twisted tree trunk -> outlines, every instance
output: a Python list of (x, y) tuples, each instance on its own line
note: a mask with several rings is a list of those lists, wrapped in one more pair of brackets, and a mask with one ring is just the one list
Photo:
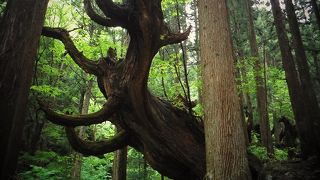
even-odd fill
[[(160, 100), (149, 93), (147, 86), (148, 75), (152, 60), (159, 48), (168, 44), (178, 43), (186, 39), (189, 33), (190, 29), (184, 33), (178, 34), (171, 33), (164, 23), (160, 4), (160, 0), (149, 1), (145, 0), (128, 1), (126, 5), (118, 5), (109, 0), (97, 0), (98, 6), (107, 17), (101, 16), (94, 12), (89, 1), (84, 0), (87, 13), (96, 23), (109, 27), (120, 26), (128, 30), (130, 41), (125, 60), (116, 62), (112, 57), (103, 58), (98, 62), (90, 61), (79, 52), (73, 43), (67, 31), (59, 28), (44, 28), (43, 35), (58, 39), (64, 43), (66, 49), (77, 64), (88, 73), (98, 76), (102, 91), (106, 96), (108, 100), (105, 106), (99, 112), (87, 115), (73, 116), (59, 115), (48, 109), (45, 110), (48, 119), (57, 124), (68, 126), (67, 134), (71, 144), (75, 149), (84, 154), (91, 154), (96, 155), (114, 151), (129, 145), (142, 152), (150, 165), (166, 176), (178, 179), (195, 179), (203, 177), (205, 172), (204, 141), (203, 128), (196, 118), (164, 101)], [(108, 120), (124, 129), (112, 139), (101, 142), (86, 142), (77, 137), (73, 130), (75, 126), (95, 124)], [(119, 118), (109, 118), (113, 116)]]
[[(147, 87), (148, 75), (153, 58), (161, 47), (169, 44), (178, 43), (186, 39), (190, 31), (190, 27), (185, 33), (172, 33), (164, 22), (161, 7), (161, 0), (128, 0), (125, 4), (119, 5), (110, 0), (96, 0), (97, 4), (106, 17), (99, 16), (93, 9), (89, 0), (84, 0), (85, 9), (90, 18), (98, 24), (109, 27), (119, 26), (128, 30), (130, 41), (126, 56), (123, 60), (117, 61), (109, 52), (109, 56), (98, 61), (92, 61), (85, 57), (75, 46), (66, 30), (59, 28), (44, 28), (42, 34), (59, 40), (64, 44), (66, 49), (75, 62), (86, 72), (97, 76), (99, 86), (108, 101), (101, 110), (93, 114), (72, 116), (58, 114), (41, 104), (47, 118), (54, 123), (65, 126), (68, 139), (74, 149), (86, 155), (99, 155), (120, 149), (128, 145), (143, 153), (148, 164), (165, 176), (175, 179), (202, 179), (205, 174), (205, 148), (203, 126), (200, 120), (185, 111), (177, 108), (165, 101), (159, 99), (151, 94)], [(109, 121), (122, 129), (119, 133), (109, 140), (94, 142), (83, 140), (76, 135), (73, 127), (101, 123), (105, 121)]]

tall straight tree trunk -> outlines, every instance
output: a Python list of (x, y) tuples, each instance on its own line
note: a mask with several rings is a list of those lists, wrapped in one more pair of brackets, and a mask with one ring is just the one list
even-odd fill
[(320, 111), (316, 96), (314, 91), (313, 84), (311, 80), (310, 69), (307, 60), (307, 58), (304, 47), (301, 37), (301, 32), (300, 34), (299, 26), (295, 12), (294, 6), (291, 0), (285, 0), (285, 5), (288, 17), (289, 26), (291, 31), (294, 45), (293, 45), (296, 57), (296, 61), (299, 73), (300, 80), (302, 89), (305, 95), (304, 98), (305, 104), (305, 108), (308, 109), (311, 120), (311, 127), (313, 128), (315, 143), (317, 143), (318, 149), (320, 149)]
[(284, 20), (278, 0), (271, 0), (272, 9), (279, 43), (282, 59), (282, 63), (285, 71), (286, 79), (288, 86), (289, 94), (292, 107), (294, 113), (300, 140), (301, 144), (301, 148), (302, 154), (304, 158), (317, 153), (317, 149), (314, 145), (314, 136), (312, 130), (309, 114), (306, 108), (305, 103), (303, 100), (304, 94), (300, 85), (299, 78), (296, 70), (294, 61), (289, 44), (289, 41), (285, 29)]
[(225, 0), (204, 0), (199, 2), (200, 41), (201, 52), (200, 52), (202, 67), (203, 83), (203, 100), (205, 116), (204, 120), (206, 148), (206, 179), (251, 179), (246, 156), (246, 150), (245, 139), (240, 116), (240, 107), (236, 89), (234, 73), (234, 64), (231, 38), (228, 15), (227, 5)]
[(273, 146), (270, 129), (269, 122), (267, 99), (267, 95), (265, 84), (266, 79), (263, 78), (262, 73), (263, 69), (261, 61), (259, 58), (258, 48), (257, 45), (256, 36), (254, 28), (254, 24), (252, 15), (251, 0), (246, 0), (246, 7), (248, 19), (248, 33), (251, 52), (252, 57), (256, 58), (255, 59), (255, 67), (254, 65), (255, 73), (256, 88), (257, 94), (257, 107), (259, 116), (260, 124), (260, 129), (262, 145), (266, 148), (268, 153), (273, 153)]
[[(85, 91), (84, 96), (80, 98), (83, 101), (79, 103), (82, 108), (81, 109), (81, 114), (88, 114), (90, 103), (91, 95), (91, 91), (93, 84), (93, 79), (89, 80), (84, 89), (85, 89)], [(71, 171), (71, 179), (74, 180), (80, 180), (81, 178), (81, 173), (82, 159), (82, 155), (79, 153), (74, 152), (74, 165)], [(79, 130), (79, 137), (83, 137), (84, 131), (84, 127), (80, 127)]]
[[(248, 146), (250, 142), (249, 141), (249, 137), (247, 131), (247, 125), (245, 113), (244, 108), (244, 94), (243, 92), (239, 92), (239, 99), (240, 111), (242, 126), (244, 131), (245, 139), (246, 146)], [(236, 74), (236, 79), (241, 79), (241, 77), (240, 70), (241, 69), (237, 68), (236, 72), (235, 76)], [(241, 80), (238, 83), (237, 81), (237, 86), (240, 85), (241, 85)]]
[[(253, 126), (253, 111), (251, 98), (248, 92), (242, 92), (242, 95), (244, 113), (246, 120), (247, 125), (246, 130), (247, 131), (246, 133), (248, 138), (249, 144), (252, 140), (252, 137), (251, 137)], [(243, 58), (243, 53), (241, 50), (241, 55), (240, 61), (241, 65), (240, 72), (241, 78), (243, 83), (247, 83), (247, 71), (245, 67), (245, 58)]]
[(316, 1), (317, 0), (311, 0), (311, 3), (314, 14), (316, 18), (317, 24), (320, 31), (320, 14), (319, 7)]
[[(114, 157), (112, 171), (112, 180), (124, 180), (126, 179), (127, 161), (127, 147), (125, 147), (121, 149), (114, 152)], [(118, 128), (115, 130), (118, 132), (120, 132), (120, 129)]]
[(16, 166), (22, 132), (24, 124), (25, 114), (27, 99), (31, 82), (36, 55), (42, 28), (48, 0), (29, 0), (21, 1), (17, 0), (7, 1), (6, 11), (0, 20), (0, 90), (0, 105), (1, 123), (2, 125), (0, 129), (0, 146), (2, 150), (0, 158), (0, 179), (6, 179), (13, 178)]

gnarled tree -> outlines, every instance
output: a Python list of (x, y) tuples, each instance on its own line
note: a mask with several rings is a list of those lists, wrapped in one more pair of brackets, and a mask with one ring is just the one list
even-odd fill
[[(67, 137), (75, 150), (87, 155), (97, 155), (115, 151), (128, 145), (142, 152), (151, 166), (166, 176), (177, 179), (195, 179), (203, 177), (205, 173), (204, 135), (202, 126), (196, 118), (184, 111), (174, 107), (170, 104), (155, 97), (148, 91), (147, 84), (150, 67), (153, 59), (160, 48), (166, 45), (180, 42), (186, 39), (190, 31), (190, 27), (185, 33), (172, 33), (164, 22), (161, 6), (161, 0), (130, 0), (125, 4), (117, 4), (110, 0), (96, 0), (96, 3), (103, 13), (104, 17), (94, 11), (90, 0), (84, 0), (85, 9), (89, 17), (98, 24), (108, 27), (121, 27), (126, 29), (130, 37), (130, 41), (126, 56), (123, 61), (114, 61), (111, 56), (95, 61), (91, 60), (84, 56), (75, 46), (66, 29), (44, 27), (42, 35), (60, 40), (76, 64), (86, 72), (97, 76), (101, 90), (108, 100), (101, 110), (93, 114), (74, 116), (58, 114), (43, 106), (47, 118), (54, 123), (66, 126)], [(91, 142), (83, 140), (76, 136), (74, 127), (101, 123), (108, 120), (112, 123), (121, 127), (122, 131), (109, 140), (98, 142)]]
[[(205, 174), (205, 147), (203, 125), (198, 119), (187, 112), (179, 109), (166, 102), (155, 97), (149, 92), (147, 85), (149, 71), (153, 58), (161, 47), (183, 41), (189, 36), (190, 28), (184, 33), (171, 33), (164, 20), (161, 8), (161, 0), (129, 0), (124, 4), (117, 4), (110, 0), (96, 0), (96, 5), (103, 11), (104, 17), (95, 12), (89, 0), (84, 0), (85, 9), (89, 17), (98, 24), (108, 27), (121, 27), (127, 30), (130, 37), (130, 43), (125, 58), (120, 61), (116, 61), (110, 56), (102, 58), (98, 61), (93, 61), (87, 58), (77, 49), (69, 35), (68, 31), (60, 28), (54, 28), (44, 27), (42, 35), (60, 40), (64, 45), (69, 54), (78, 65), (86, 72), (97, 76), (99, 86), (107, 101), (101, 110), (93, 114), (73, 116), (58, 114), (43, 106), (47, 118), (53, 123), (66, 126), (67, 137), (74, 149), (86, 155), (98, 155), (115, 151), (128, 145), (143, 153), (148, 163), (162, 174), (175, 179), (202, 179)], [(73, 129), (77, 126), (85, 126), (104, 122), (109, 121), (123, 130), (109, 140), (97, 142), (89, 142), (78, 137)]]

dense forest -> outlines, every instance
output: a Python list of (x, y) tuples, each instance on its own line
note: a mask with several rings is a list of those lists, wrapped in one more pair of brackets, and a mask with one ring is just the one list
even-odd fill
[(317, 0), (118, 0), (0, 0), (0, 115), (1, 179), (58, 179), (91, 180), (110, 179), (114, 180), (179, 179), (237, 180), (266, 179), (286, 180), (295, 179), (320, 179), (320, 4)]

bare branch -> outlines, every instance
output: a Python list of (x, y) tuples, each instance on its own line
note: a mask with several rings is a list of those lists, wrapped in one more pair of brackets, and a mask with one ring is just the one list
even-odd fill
[(109, 19), (111, 18), (106, 18), (101, 16), (95, 12), (93, 8), (90, 0), (84, 0), (84, 7), (87, 14), (91, 19), (92, 20), (98, 24), (104, 26), (110, 27), (114, 27), (121, 26), (121, 23), (116, 22), (116, 21)]
[(116, 4), (111, 0), (96, 0), (96, 2), (99, 7), (107, 17), (112, 19), (113, 21), (117, 21), (117, 23), (121, 24), (122, 27), (126, 27), (126, 26), (128, 19), (128, 8), (124, 6), (121, 6)]
[(77, 49), (74, 43), (71, 39), (68, 31), (62, 28), (57, 28), (43, 27), (42, 31), (42, 35), (48, 37), (49, 37), (60, 40), (64, 45), (69, 54), (77, 65), (81, 68), (87, 73), (97, 75), (102, 74), (102, 70), (99, 68), (98, 63), (88, 59)]
[(91, 114), (81, 115), (69, 115), (59, 114), (48, 108), (46, 106), (43, 102), (39, 101), (38, 102), (41, 108), (45, 113), (47, 119), (53, 123), (56, 124), (66, 126), (87, 126), (89, 125), (101, 123), (105, 121), (109, 119), (110, 123), (111, 122), (114, 122), (110, 118), (116, 111), (119, 106), (119, 102), (117, 98), (116, 99), (111, 97), (108, 101), (103, 107), (102, 109), (96, 112)]
[(127, 133), (123, 130), (118, 133), (113, 137), (110, 139), (103, 141), (94, 142), (92, 141), (87, 141), (80, 138), (77, 135), (74, 128), (70, 127), (66, 127), (66, 131), (67, 137), (71, 145), (76, 151), (81, 153), (85, 155), (102, 155), (106, 153), (112, 152), (122, 148), (128, 145), (128, 137)]
[(191, 30), (191, 26), (189, 26), (187, 30), (185, 32), (181, 33), (176, 33), (178, 34), (173, 33), (169, 33), (165, 35), (163, 36), (165, 37), (159, 37), (162, 38), (161, 42), (161, 46), (163, 46), (171, 44), (179, 43), (187, 39), (189, 35)]

